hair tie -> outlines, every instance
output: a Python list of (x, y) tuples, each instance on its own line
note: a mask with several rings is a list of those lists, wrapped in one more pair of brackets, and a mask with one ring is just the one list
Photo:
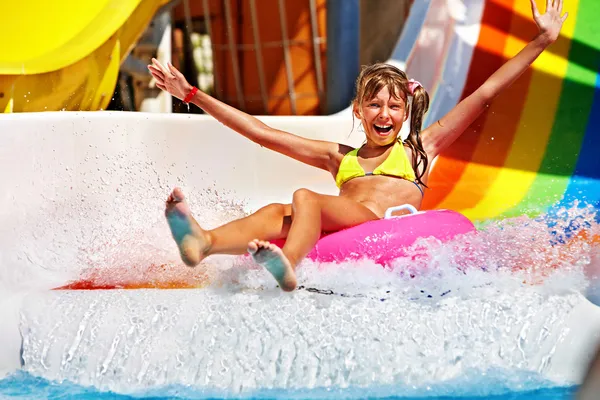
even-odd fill
[(416, 89), (420, 87), (423, 87), (421, 83), (413, 79), (410, 79), (408, 85), (409, 93), (410, 91), (411, 95), (414, 95)]

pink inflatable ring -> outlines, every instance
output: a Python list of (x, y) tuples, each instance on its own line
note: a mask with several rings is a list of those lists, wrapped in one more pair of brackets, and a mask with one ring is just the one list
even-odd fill
[[(443, 242), (461, 234), (477, 230), (469, 219), (459, 213), (449, 210), (417, 211), (411, 204), (388, 208), (383, 219), (372, 221), (344, 230), (322, 236), (314, 248), (306, 257), (317, 262), (337, 262), (367, 258), (379, 264), (386, 266), (394, 259), (405, 256), (405, 249), (412, 245), (418, 238), (427, 237), (434, 237)], [(409, 210), (410, 214), (398, 216), (391, 216), (394, 212), (405, 209)], [(277, 246), (283, 246), (284, 241), (276, 241)]]

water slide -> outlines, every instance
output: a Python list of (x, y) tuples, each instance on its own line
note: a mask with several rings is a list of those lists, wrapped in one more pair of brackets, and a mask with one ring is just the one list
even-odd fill
[(99, 0), (82, 2), (71, 0), (53, 2), (35, 0), (19, 5), (13, 1), (5, 1), (0, 4), (0, 35), (5, 38), (0, 56), (0, 111), (9, 112), (76, 110), (104, 110), (111, 100), (121, 64), (139, 37), (144, 31), (157, 11), (168, 0)]
[[(489, 108), (451, 148), (438, 158), (430, 179), (430, 190), (424, 201), (424, 208), (447, 208), (459, 210), (473, 220), (522, 215), (533, 215), (552, 206), (570, 204), (576, 199), (597, 207), (600, 200), (600, 161), (595, 152), (600, 145), (600, 94), (598, 90), (600, 79), (600, 30), (594, 22), (594, 16), (600, 12), (600, 3), (593, 0), (565, 1), (565, 8), (570, 15), (565, 24), (560, 39), (538, 58), (531, 68)], [(522, 0), (499, 0), (462, 2), (449, 0), (450, 8), (442, 5), (447, 2), (432, 0), (428, 11), (415, 24), (423, 23), (417, 38), (405, 36), (393, 56), (405, 61), (408, 74), (420, 80), (433, 96), (431, 110), (424, 124), (431, 124), (479, 86), (509, 57), (514, 56), (538, 31), (532, 20), (529, 2)]]
[[(246, 393), (258, 390), (310, 390), (359, 387), (380, 391), (362, 393), (366, 395), (476, 393), (500, 385), (508, 390), (580, 383), (600, 329), (600, 309), (586, 298), (589, 283), (580, 272), (598, 261), (597, 247), (586, 239), (552, 247), (547, 221), (552, 211), (556, 229), (585, 225), (594, 234), (599, 190), (597, 159), (592, 155), (598, 139), (594, 109), (600, 44), (593, 19), (600, 7), (594, 0), (568, 1), (570, 16), (562, 38), (509, 90), (503, 94), (456, 144), (436, 160), (425, 204), (427, 208), (453, 208), (482, 226), (479, 236), (447, 247), (427, 242), (419, 250), (435, 253), (435, 274), (408, 279), (365, 262), (324, 268), (308, 264), (299, 269), (300, 291), (284, 295), (265, 272), (242, 259), (226, 256), (212, 258), (203, 268), (189, 269), (180, 262), (163, 217), (164, 200), (172, 186), (182, 186), (199, 223), (209, 229), (272, 202), (288, 202), (295, 188), (305, 187), (328, 194), (337, 191), (329, 175), (259, 147), (207, 116), (165, 115), (138, 113), (41, 113), (4, 115), (0, 120), (0, 193), (3, 227), (0, 231), (1, 339), (0, 370), (7, 375), (17, 370), (58, 382), (68, 381), (123, 393), (144, 391), (170, 384), (198, 387), (210, 394)], [(391, 61), (405, 66), (410, 76), (420, 80), (433, 96), (427, 123), (433, 123), (535, 34), (529, 19), (528, 1), (417, 1)], [(347, 110), (331, 117), (261, 117), (267, 124), (308, 137), (359, 145), (363, 139)], [(458, 272), (452, 262), (467, 245), (478, 250), (482, 267)], [(402, 271), (415, 271), (410, 263), (397, 266)]]

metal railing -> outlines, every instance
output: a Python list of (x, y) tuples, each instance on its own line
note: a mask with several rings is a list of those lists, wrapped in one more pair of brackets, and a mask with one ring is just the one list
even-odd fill
[[(245, 108), (246, 101), (257, 100), (256, 96), (244, 96), (239, 60), (237, 55), (239, 50), (250, 50), (255, 51), (260, 91), (258, 97), (261, 101), (264, 113), (268, 113), (269, 100), (287, 98), (289, 101), (292, 114), (296, 115), (298, 113), (296, 99), (316, 96), (310, 93), (297, 93), (295, 87), (293, 65), (290, 46), (312, 44), (314, 67), (317, 85), (317, 96), (321, 105), (324, 97), (324, 82), (320, 46), (327, 40), (319, 35), (316, 0), (278, 0), (278, 11), (281, 30), (281, 41), (261, 42), (258, 25), (257, 0), (241, 0), (249, 2), (250, 18), (252, 26), (252, 44), (235, 43), (232, 27), (234, 23), (231, 10), (233, 0), (223, 0), (227, 39), (227, 44), (216, 44), (211, 40), (214, 55), (219, 51), (224, 51), (228, 53), (233, 73), (236, 95), (234, 99), (222, 98), (223, 101), (235, 100), (241, 108)], [(283, 96), (269, 96), (266, 84), (263, 49), (281, 47), (282, 51), (287, 82), (287, 94)], [(286, 1), (307, 1), (309, 5), (311, 40), (293, 40), (289, 38), (286, 11)], [(211, 23), (211, 10), (209, 6), (209, 0), (203, 0), (203, 12), (208, 34), (213, 38), (213, 31)], [(219, 80), (215, 78), (215, 90), (218, 94), (216, 85)], [(214, 68), (216, 75), (218, 68)], [(239, 8), (239, 3), (235, 1)]]

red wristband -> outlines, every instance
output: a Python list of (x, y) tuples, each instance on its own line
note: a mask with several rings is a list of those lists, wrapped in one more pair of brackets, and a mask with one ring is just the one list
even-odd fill
[(187, 104), (188, 103), (192, 100), (193, 96), (197, 93), (198, 89), (197, 87), (193, 86), (189, 93), (187, 95), (184, 99), (183, 102)]

